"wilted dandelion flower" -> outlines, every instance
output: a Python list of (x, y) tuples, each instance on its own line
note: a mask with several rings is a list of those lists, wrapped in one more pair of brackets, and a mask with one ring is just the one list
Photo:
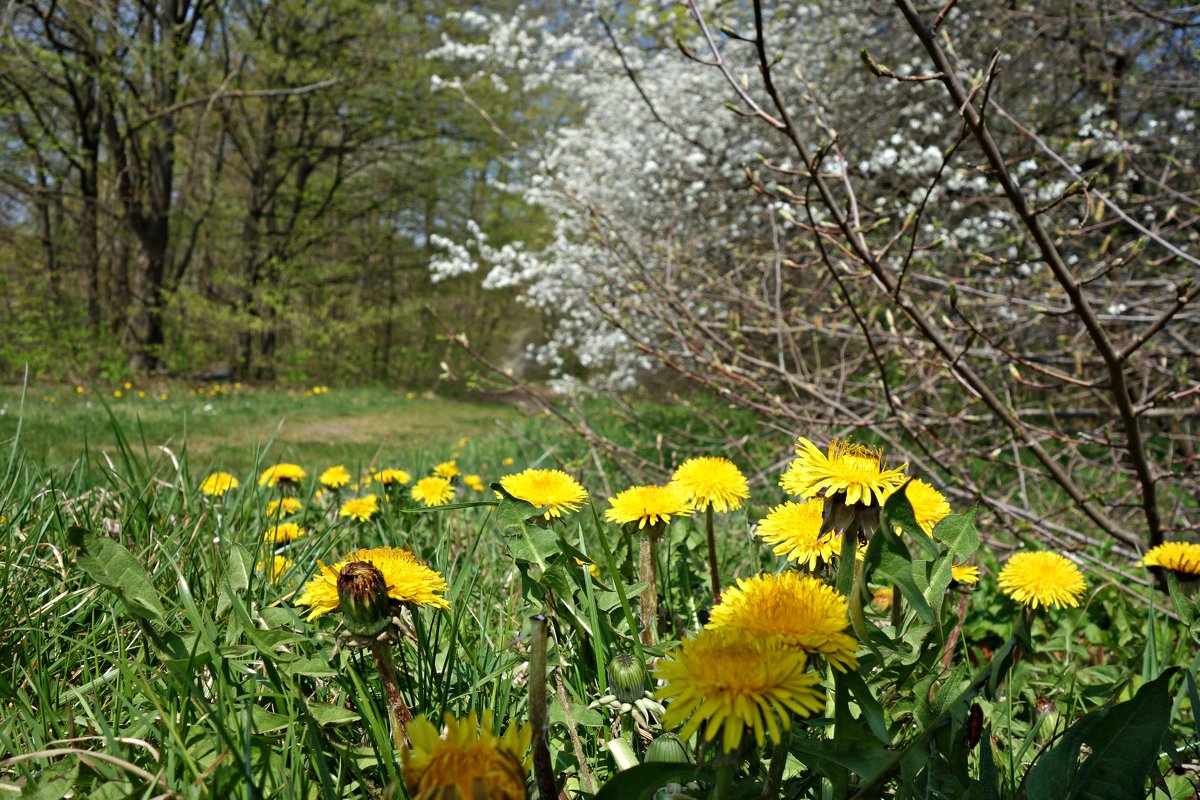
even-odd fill
[(277, 554), (271, 559), (269, 570), (265, 564), (261, 561), (256, 564), (256, 569), (260, 572), (266, 574), (268, 578), (271, 582), (275, 582), (286, 572), (294, 566), (294, 562), (282, 555)]
[(587, 499), (587, 492), (573, 477), (559, 470), (547, 469), (527, 469), (519, 473), (505, 476), (500, 479), (501, 486), (511, 495), (536, 507), (549, 507), (544, 516), (545, 519), (560, 518), (566, 513), (576, 512)]
[(913, 511), (915, 521), (927, 535), (932, 536), (934, 526), (949, 514), (951, 510), (948, 502), (944, 496), (930, 484), (920, 479), (913, 479), (904, 486), (904, 493)]
[(777, 638), (787, 646), (825, 657), (834, 668), (843, 671), (856, 666), (857, 641), (846, 632), (849, 622), (846, 599), (832, 587), (815, 577), (788, 571), (778, 575), (760, 575), (750, 579), (739, 579), (736, 587), (727, 588), (722, 594), (720, 602), (712, 610), (709, 623), (710, 628), (735, 628), (759, 638)]
[(270, 501), (267, 505), (266, 513), (268, 517), (283, 517), (294, 513), (298, 511), (302, 508), (302, 504), (300, 500), (292, 497), (283, 497)]
[(353, 551), (331, 566), (318, 561), (319, 572), (306, 584), (296, 604), (310, 607), (309, 620), (341, 608), (336, 581), (343, 568), (352, 562), (366, 562), (374, 565), (383, 575), (387, 584), (388, 596), (397, 602), (431, 606), (444, 609), (449, 608), (449, 603), (440, 594), (448, 590), (445, 578), (418, 560), (410, 551), (393, 547), (380, 547)]
[(803, 651), (786, 647), (777, 640), (757, 637), (736, 629), (705, 629), (694, 639), (684, 641), (661, 662), (654, 677), (667, 683), (656, 691), (656, 698), (671, 700), (662, 719), (663, 728), (683, 727), (679, 734), (685, 741), (703, 727), (703, 739), (711, 741), (721, 732), (721, 748), (726, 752), (737, 749), (746, 730), (751, 730), (758, 745), (764, 744), (764, 732), (769, 732), (773, 742), (782, 741), (782, 731), (789, 729), (791, 712), (807, 717), (824, 709), (824, 692), (819, 686), (815, 675), (805, 671), (806, 659)]
[(257, 481), (260, 486), (265, 485), (271, 487), (278, 485), (288, 486), (297, 484), (303, 480), (307, 475), (306, 471), (298, 465), (289, 463), (279, 463), (264, 470)]
[(609, 500), (611, 506), (606, 512), (605, 517), (608, 521), (624, 524), (636, 523), (639, 530), (669, 523), (672, 516), (686, 516), (691, 514), (692, 510), (686, 494), (675, 485), (662, 486), (650, 485), (630, 487)]
[(437, 464), (433, 467), (432, 471), (434, 475), (450, 480), (460, 475), (460, 471), (455, 461), (451, 460)]
[(407, 726), (412, 748), (401, 750), (404, 783), (414, 800), (470, 800), (481, 797), (491, 800), (526, 800), (529, 760), (526, 756), (533, 735), (530, 726), (510, 727), (502, 737), (494, 735), (491, 710), (485, 710), (481, 721), (473, 711), (461, 722), (448, 713), (444, 717), (445, 730), (442, 734), (423, 716), (418, 717)]
[(463, 476), (463, 483), (472, 490), (478, 492), (483, 492), (485, 489), (481, 476), (477, 474), (468, 474)]
[(427, 507), (444, 505), (450, 502), (454, 496), (454, 488), (446, 477), (431, 476), (420, 479), (411, 489), (411, 498), (420, 502)]
[(1086, 588), (1086, 583), (1080, 570), (1072, 561), (1059, 554), (1047, 551), (1032, 552), (1018, 552), (1010, 558), (998, 576), (998, 584), (1005, 594), (1018, 602), (1035, 609), (1039, 607), (1077, 607)]
[(346, 518), (351, 518), (359, 522), (366, 522), (378, 511), (378, 498), (373, 493), (362, 497), (349, 499), (342, 504), (339, 510), (339, 517)]
[(957, 583), (966, 585), (978, 583), (980, 576), (979, 568), (974, 565), (963, 564), (961, 565), (952, 565), (951, 570), (952, 576), (952, 580)]
[(412, 478), (410, 474), (405, 470), (392, 468), (386, 468), (373, 473), (374, 480), (386, 486), (399, 485), (403, 485), (411, 482)]
[(703, 509), (710, 505), (717, 512), (736, 510), (749, 495), (747, 480), (734, 463), (726, 458), (706, 456), (690, 459), (682, 463), (674, 472), (671, 482), (682, 489), (697, 509)]
[(343, 487), (350, 483), (351, 477), (347, 469), (342, 465), (338, 465), (330, 468), (321, 473), (319, 480), (321, 484), (330, 489), (338, 489)]
[(278, 545), (293, 541), (304, 535), (304, 531), (296, 522), (285, 522), (269, 527), (264, 536), (264, 540)]
[(238, 479), (232, 474), (225, 472), (214, 472), (209, 475), (203, 480), (199, 486), (199, 491), (206, 496), (215, 497), (220, 497), (229, 491), (238, 487), (239, 483)]
[(821, 560), (828, 561), (840, 554), (842, 535), (832, 531), (821, 533), (824, 500), (819, 497), (803, 503), (788, 501), (773, 509), (758, 524), (755, 533), (768, 544), (774, 545), (773, 552), (799, 564), (806, 565), (809, 570), (815, 570)]
[(1150, 549), (1138, 563), (1139, 566), (1150, 567), (1158, 567), (1169, 570), (1181, 576), (1200, 576), (1200, 544), (1189, 542), (1165, 542)]

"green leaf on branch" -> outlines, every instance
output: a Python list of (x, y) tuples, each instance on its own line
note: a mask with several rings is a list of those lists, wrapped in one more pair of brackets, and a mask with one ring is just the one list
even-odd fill
[(75, 527), (69, 533), (73, 543), (80, 548), (77, 558), (77, 563), (95, 583), (111, 591), (119, 597), (131, 613), (139, 618), (160, 622), (164, 621), (164, 612), (159, 593), (154, 587), (144, 567), (125, 547), (107, 537), (97, 536)]

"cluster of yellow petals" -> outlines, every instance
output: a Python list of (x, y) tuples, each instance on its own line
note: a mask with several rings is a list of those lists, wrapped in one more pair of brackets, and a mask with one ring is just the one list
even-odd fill
[(305, 531), (295, 522), (285, 522), (269, 527), (264, 536), (264, 540), (277, 545), (293, 541), (304, 535)]
[(732, 461), (721, 457), (699, 457), (687, 460), (678, 467), (672, 476), (671, 483), (681, 488), (698, 511), (711, 505), (713, 511), (724, 512), (739, 509), (743, 501), (749, 497), (748, 481)]
[(433, 467), (432, 471), (434, 475), (444, 478), (448, 480), (453, 479), (461, 474), (455, 460), (451, 460), (437, 464)]
[(1039, 607), (1077, 607), (1087, 585), (1079, 568), (1063, 555), (1047, 551), (1019, 552), (1010, 557), (997, 578), (1001, 590), (1008, 596), (1020, 603), (1035, 609)]
[(412, 476), (406, 470), (395, 468), (384, 468), (372, 474), (374, 480), (386, 486), (395, 485), (404, 485), (412, 481)]
[(310, 607), (309, 620), (339, 609), (340, 603), (336, 579), (344, 566), (355, 561), (372, 563), (383, 575), (388, 587), (388, 596), (397, 602), (432, 606), (438, 608), (449, 608), (449, 603), (440, 595), (449, 590), (444, 577), (420, 561), (409, 550), (393, 547), (381, 547), (353, 551), (331, 566), (318, 561), (319, 572), (305, 586), (296, 604)]
[(199, 491), (206, 496), (215, 497), (220, 497), (229, 491), (238, 487), (239, 483), (238, 479), (232, 474), (224, 472), (214, 472), (209, 475), (203, 480), (199, 486)]
[(299, 499), (290, 497), (281, 497), (269, 502), (266, 511), (268, 517), (285, 517), (298, 511), (302, 508), (302, 504)]
[(369, 494), (362, 497), (348, 499), (341, 506), (338, 513), (340, 517), (353, 519), (359, 522), (367, 522), (378, 510), (378, 497), (374, 494)]
[(822, 561), (827, 562), (840, 554), (842, 535), (836, 532), (821, 533), (824, 503), (823, 498), (815, 498), (802, 503), (789, 501), (769, 511), (768, 515), (758, 523), (755, 533), (767, 543), (774, 546), (774, 553), (805, 566), (811, 571), (816, 570)]
[(521, 472), (504, 476), (499, 481), (504, 490), (517, 499), (525, 501), (538, 508), (548, 507), (544, 516), (546, 520), (562, 517), (565, 512), (576, 512), (587, 499), (588, 495), (585, 489), (572, 477), (563, 471), (551, 469), (527, 469)]
[(430, 476), (421, 479), (415, 483), (411, 490), (411, 496), (413, 500), (420, 502), (427, 507), (433, 507), (448, 504), (454, 499), (454, 488), (448, 478), (436, 476)]
[(825, 707), (825, 696), (815, 674), (806, 671), (807, 660), (803, 651), (788, 647), (777, 639), (759, 637), (734, 628), (702, 630), (696, 638), (684, 641), (661, 662), (654, 676), (667, 683), (656, 691), (657, 698), (671, 700), (661, 724), (668, 729), (683, 725), (680, 736), (686, 740), (703, 727), (703, 738), (710, 742), (721, 732), (721, 747), (726, 752), (737, 749), (746, 730), (752, 731), (758, 745), (763, 746), (765, 733), (769, 733), (773, 741), (780, 742), (793, 713), (806, 716), (819, 712)]
[(492, 711), (486, 710), (480, 720), (473, 711), (462, 721), (447, 713), (444, 719), (444, 730), (441, 734), (424, 716), (417, 717), (407, 727), (411, 747), (402, 751), (403, 779), (413, 800), (472, 800), (483, 797), (493, 800), (525, 800), (528, 796), (527, 784), (530, 762), (527, 754), (533, 733), (529, 726), (510, 727), (503, 736), (494, 735)]
[(709, 628), (734, 628), (755, 637), (777, 639), (789, 647), (802, 650), (812, 655), (822, 655), (836, 670), (843, 671), (857, 666), (857, 641), (847, 631), (850, 625), (846, 599), (833, 588), (817, 577), (787, 571), (778, 575), (764, 574), (748, 579), (739, 579), (736, 586), (728, 588), (722, 593), (720, 601), (711, 611)]
[(319, 482), (326, 487), (330, 489), (339, 489), (349, 484), (351, 479), (350, 472), (342, 465), (338, 465), (325, 470), (319, 477)]
[(928, 483), (920, 479), (913, 479), (904, 486), (904, 493), (913, 511), (915, 521), (927, 535), (932, 536), (934, 528), (941, 520), (950, 514), (951, 509), (946, 497)]
[(1150, 549), (1138, 563), (1139, 566), (1164, 568), (1181, 575), (1192, 576), (1200, 575), (1200, 544), (1189, 542), (1165, 542)]
[(905, 464), (895, 469), (885, 469), (881, 452), (861, 444), (833, 439), (826, 454), (805, 437), (798, 437), (796, 447), (797, 455), (781, 478), (780, 485), (790, 494), (807, 498), (845, 493), (844, 504), (870, 506), (873, 500), (882, 506), (887, 495), (905, 482)]
[(605, 518), (609, 521), (624, 524), (636, 523), (639, 530), (661, 524), (668, 524), (673, 516), (686, 516), (691, 514), (693, 509), (686, 494), (675, 485), (660, 486), (650, 485), (630, 487), (610, 499), (610, 508), (606, 510)]
[(289, 463), (279, 463), (264, 470), (259, 477), (258, 484), (273, 487), (280, 483), (298, 483), (306, 479), (307, 473), (300, 465)]

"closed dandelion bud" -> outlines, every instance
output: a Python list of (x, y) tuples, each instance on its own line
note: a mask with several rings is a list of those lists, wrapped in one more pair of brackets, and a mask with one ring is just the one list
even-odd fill
[(652, 741), (648, 747), (645, 756), (645, 763), (655, 762), (666, 763), (689, 764), (693, 763), (692, 758), (685, 743), (675, 733), (664, 733)]
[(389, 623), (391, 618), (387, 583), (381, 571), (373, 564), (363, 561), (355, 561), (345, 565), (337, 576), (337, 589), (345, 623), (350, 632), (358, 636), (371, 637), (378, 635)]
[(633, 703), (644, 697), (646, 688), (646, 672), (644, 664), (632, 653), (620, 653), (610, 661), (607, 670), (610, 689), (621, 703)]

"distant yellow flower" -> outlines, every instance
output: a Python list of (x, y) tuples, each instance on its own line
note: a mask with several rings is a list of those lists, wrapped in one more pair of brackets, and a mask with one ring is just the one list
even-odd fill
[(432, 470), (433, 474), (448, 480), (453, 479), (461, 474), (454, 459), (435, 465)]
[(239, 483), (238, 479), (230, 473), (222, 472), (214, 472), (209, 475), (203, 480), (199, 486), (199, 491), (206, 496), (215, 497), (219, 497), (223, 495), (227, 492), (238, 487)]
[(127, 381), (123, 384), (123, 389), (128, 390), (132, 389), (132, 383)]
[(905, 496), (912, 508), (915, 519), (917, 523), (927, 535), (932, 536), (933, 530), (937, 523), (947, 516), (951, 511), (948, 501), (940, 492), (928, 483), (919, 479), (912, 479), (904, 488)]
[(113, 391), (113, 397), (119, 399), (123, 397), (123, 393), (122, 390), (118, 389)]
[(412, 478), (408, 472), (402, 469), (386, 468), (373, 473), (374, 480), (386, 486), (397, 485), (403, 485), (411, 482)]
[(1018, 602), (1035, 609), (1039, 607), (1077, 607), (1087, 585), (1079, 568), (1067, 558), (1057, 553), (1046, 551), (1018, 552), (1010, 558), (998, 576), (998, 584), (1005, 594)]
[(383, 575), (388, 585), (388, 596), (399, 603), (431, 606), (444, 609), (449, 608), (449, 603), (440, 595), (448, 590), (445, 578), (418, 560), (410, 551), (393, 547), (380, 547), (353, 551), (330, 567), (318, 561), (319, 572), (306, 584), (296, 604), (310, 607), (309, 620), (341, 608), (337, 587), (337, 578), (343, 567), (353, 562), (367, 562), (373, 564)]
[(454, 498), (454, 489), (449, 480), (443, 477), (433, 476), (420, 479), (411, 490), (411, 498), (428, 507), (438, 506), (448, 504)]
[(834, 668), (843, 671), (856, 667), (857, 641), (846, 632), (850, 625), (846, 599), (832, 587), (815, 577), (788, 571), (778, 575), (766, 574), (747, 579), (738, 579), (737, 586), (723, 590), (719, 603), (711, 611), (709, 626), (713, 628), (736, 628), (759, 638), (776, 637), (790, 647), (799, 648), (811, 654), (824, 656)]
[(964, 565), (952, 565), (952, 581), (965, 585), (978, 583), (980, 576), (979, 567), (972, 565), (962, 564)]
[(294, 562), (282, 555), (273, 555), (269, 572), (262, 561), (258, 562), (255, 568), (260, 572), (265, 573), (271, 582), (277, 582), (280, 577), (294, 566)]
[(267, 517), (279, 516), (280, 517), (289, 515), (298, 511), (302, 508), (302, 504), (299, 499), (288, 497), (283, 497), (269, 502), (267, 506)]
[(829, 561), (840, 554), (842, 537), (840, 533), (831, 531), (821, 535), (824, 500), (818, 497), (803, 503), (788, 501), (770, 511), (757, 527), (755, 533), (767, 543), (775, 546), (773, 552), (799, 564), (806, 565), (809, 570), (816, 570), (820, 561)]
[(307, 475), (306, 471), (298, 465), (289, 463), (280, 463), (265, 469), (259, 477), (258, 484), (273, 487), (279, 484), (289, 485), (300, 483)]
[(662, 486), (650, 485), (630, 487), (609, 500), (611, 506), (606, 512), (605, 517), (608, 521), (624, 524), (636, 523), (639, 530), (649, 526), (669, 524), (672, 516), (686, 516), (691, 514), (693, 510), (688, 501), (687, 495), (675, 485)]
[(269, 527), (264, 536), (264, 540), (278, 545), (293, 541), (304, 535), (305, 531), (295, 522), (285, 522)]
[(80, 385), (79, 385), (75, 387), (75, 392), (78, 394), (84, 394), (86, 390), (84, 386)]
[(378, 511), (378, 498), (373, 493), (362, 497), (349, 499), (343, 503), (339, 510), (339, 516), (343, 518), (351, 518), (359, 522), (366, 522)]
[(664, 728), (675, 728), (684, 723), (679, 735), (686, 740), (703, 727), (703, 739), (711, 742), (720, 731), (722, 751), (729, 752), (737, 749), (746, 730), (751, 730), (759, 747), (764, 743), (764, 730), (776, 742), (783, 741), (782, 732), (789, 729), (791, 713), (808, 716), (825, 709), (824, 694), (814, 674), (806, 671), (806, 658), (803, 651), (786, 647), (776, 639), (759, 638), (735, 629), (704, 629), (696, 638), (684, 641), (661, 662), (654, 677), (667, 683), (656, 691), (656, 697), (671, 700), (661, 721)]
[(492, 800), (526, 800), (529, 760), (526, 756), (533, 733), (529, 726), (511, 726), (501, 738), (493, 734), (493, 718), (490, 710), (485, 710), (481, 721), (473, 711), (461, 722), (448, 713), (444, 717), (445, 729), (442, 734), (422, 715), (407, 725), (412, 747), (401, 751), (404, 783), (414, 800), (471, 800), (480, 796)]
[(544, 516), (546, 520), (561, 518), (565, 513), (576, 512), (587, 499), (587, 492), (575, 479), (563, 471), (550, 469), (527, 469), (522, 472), (505, 476), (500, 479), (500, 484), (509, 494), (538, 508), (549, 507)]
[(747, 480), (734, 463), (726, 458), (716, 457), (700, 457), (687, 460), (675, 470), (671, 482), (682, 488), (698, 511), (710, 505), (716, 513), (737, 509), (749, 495)]
[(500, 463), (504, 466), (510, 466), (514, 463), (514, 459), (511, 457), (504, 457)]
[(350, 483), (351, 477), (347, 469), (341, 465), (337, 465), (326, 470), (318, 477), (321, 484), (331, 489), (338, 489), (345, 486)]
[(465, 447), (469, 441), (469, 437), (463, 436), (454, 444), (454, 448), (459, 449)]
[(829, 497), (845, 492), (844, 504), (848, 506), (859, 504), (869, 507), (873, 499), (881, 506), (887, 494), (903, 483), (906, 464), (894, 469), (884, 469), (881, 451), (861, 444), (833, 439), (830, 443), (827, 454), (822, 452), (808, 439), (799, 437), (796, 446), (797, 457), (791, 463), (779, 482), (788, 493), (806, 498), (821, 496)]
[(1160, 567), (1185, 576), (1193, 576), (1200, 575), (1200, 544), (1189, 542), (1165, 542), (1148, 550), (1142, 560), (1138, 562), (1138, 566), (1151, 567)]
[(482, 492), (486, 489), (481, 477), (477, 474), (468, 474), (463, 476), (463, 483), (475, 492)]

